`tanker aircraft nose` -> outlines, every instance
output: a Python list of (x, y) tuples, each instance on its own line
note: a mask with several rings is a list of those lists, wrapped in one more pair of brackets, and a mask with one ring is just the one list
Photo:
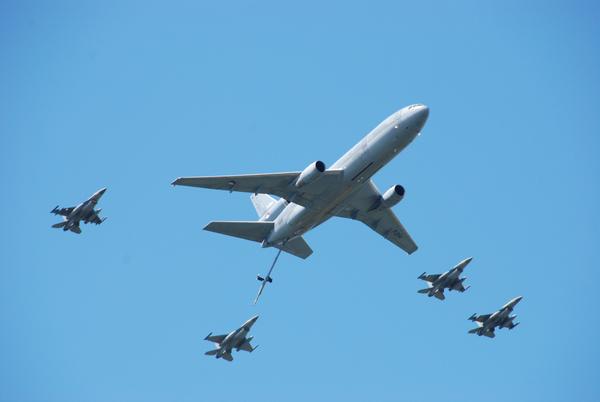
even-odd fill
[(429, 115), (429, 108), (425, 105), (419, 104), (415, 104), (408, 107), (408, 114), (412, 124), (417, 130), (419, 133), (426, 122)]

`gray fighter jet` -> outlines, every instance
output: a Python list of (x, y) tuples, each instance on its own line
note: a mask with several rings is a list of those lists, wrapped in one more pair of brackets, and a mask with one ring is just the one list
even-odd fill
[(474, 314), (468, 319), (477, 323), (478, 327), (468, 331), (468, 333), (476, 334), (479, 336), (486, 336), (491, 338), (495, 338), (495, 328), (504, 328), (513, 329), (520, 323), (514, 323), (513, 321), (516, 317), (516, 315), (511, 315), (514, 308), (521, 300), (522, 295), (511, 300), (507, 303), (499, 310), (491, 314), (478, 315)]
[(444, 291), (446, 288), (450, 291), (455, 290), (461, 292), (466, 290), (471, 286), (464, 287), (463, 283), (467, 278), (465, 277), (461, 278), (460, 276), (463, 270), (471, 261), (473, 257), (470, 257), (460, 262), (452, 269), (441, 274), (429, 274), (423, 273), (417, 278), (427, 282), (429, 287), (418, 291), (418, 293), (427, 294), (429, 297), (434, 296), (441, 300), (445, 300)]
[(89, 223), (100, 224), (107, 218), (100, 218), (99, 215), (102, 209), (94, 209), (99, 200), (105, 192), (107, 188), (102, 188), (96, 192), (88, 199), (75, 207), (61, 208), (57, 206), (50, 212), (55, 214), (63, 216), (64, 221), (52, 225), (53, 228), (61, 228), (65, 231), (69, 230), (75, 233), (81, 234), (80, 223), (82, 220), (85, 224)]
[(215, 343), (216, 349), (206, 352), (205, 355), (214, 355), (217, 359), (222, 358), (228, 361), (232, 361), (233, 357), (231, 353), (234, 348), (237, 351), (243, 350), (249, 352), (251, 352), (259, 346), (253, 347), (250, 343), (253, 337), (246, 337), (253, 325), (259, 317), (257, 315), (248, 320), (239, 328), (226, 335), (212, 335), (212, 332), (204, 339)]

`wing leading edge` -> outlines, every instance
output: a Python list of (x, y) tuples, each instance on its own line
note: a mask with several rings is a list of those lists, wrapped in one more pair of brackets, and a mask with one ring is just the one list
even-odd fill
[(340, 182), (343, 172), (342, 170), (326, 170), (318, 180), (308, 185), (298, 188), (294, 184), (302, 172), (291, 172), (260, 174), (254, 174), (227, 176), (213, 176), (181, 177), (172, 182), (172, 185), (178, 185), (239, 192), (272, 194), (306, 207), (311, 207), (320, 194), (334, 185)]

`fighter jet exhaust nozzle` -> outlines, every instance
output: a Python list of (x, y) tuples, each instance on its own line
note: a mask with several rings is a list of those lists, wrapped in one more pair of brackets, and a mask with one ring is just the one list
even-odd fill
[(405, 193), (405, 189), (400, 185), (393, 186), (384, 193), (380, 206), (380, 208), (390, 208), (394, 206), (400, 202), (403, 198)]
[(317, 180), (326, 169), (324, 162), (320, 161), (316, 161), (312, 163), (307, 167), (303, 170), (296, 181), (295, 186), (299, 188), (314, 182)]

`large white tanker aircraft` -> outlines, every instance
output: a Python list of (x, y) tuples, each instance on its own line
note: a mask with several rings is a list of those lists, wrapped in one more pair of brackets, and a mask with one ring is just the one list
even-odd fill
[[(415, 104), (406, 107), (389, 116), (328, 169), (322, 161), (315, 161), (302, 171), (292, 172), (225, 176), (179, 177), (171, 184), (178, 185), (252, 193), (251, 198), (259, 217), (259, 221), (212, 221), (203, 229), (261, 243), (263, 247), (273, 247), (305, 259), (313, 252), (301, 235), (335, 216), (359, 220), (409, 254), (417, 250), (417, 246), (391, 209), (403, 198), (405, 190), (401, 185), (394, 185), (382, 195), (370, 178), (376, 173), (417, 137), (428, 118), (429, 110), (426, 105)], [(270, 282), (270, 276), (261, 279)], [(268, 194), (280, 197), (276, 199)]]

